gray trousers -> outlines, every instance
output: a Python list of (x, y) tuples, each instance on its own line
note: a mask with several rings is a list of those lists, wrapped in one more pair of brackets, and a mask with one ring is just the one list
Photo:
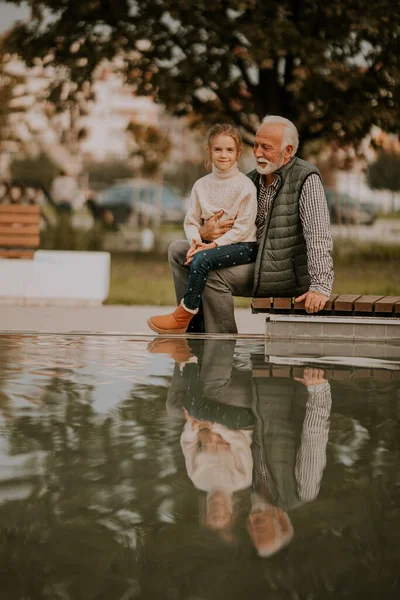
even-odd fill
[[(234, 316), (233, 296), (252, 297), (255, 263), (212, 271), (209, 273), (207, 284), (202, 297), (202, 309), (199, 316), (197, 315), (192, 320), (191, 327), (187, 332), (226, 333), (237, 333), (237, 328)], [(187, 240), (177, 240), (170, 245), (168, 256), (176, 293), (177, 303), (181, 301), (185, 293), (189, 277), (189, 268), (183, 265), (190, 245)], [(202, 318), (205, 323), (200, 323)]]

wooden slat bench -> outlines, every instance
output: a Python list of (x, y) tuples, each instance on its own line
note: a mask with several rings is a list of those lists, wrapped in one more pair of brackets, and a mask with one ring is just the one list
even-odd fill
[[(377, 381), (400, 381), (400, 370), (393, 370), (365, 367), (343, 366), (335, 368), (318, 367), (324, 370), (324, 378), (331, 380), (342, 381), (362, 379), (373, 379)], [(283, 365), (276, 365), (266, 363), (253, 366), (252, 373), (253, 378), (303, 378), (304, 367), (294, 367)]]
[[(400, 318), (400, 296), (377, 296), (367, 295), (345, 294), (341, 295), (333, 294), (328, 301), (323, 310), (316, 313), (310, 314), (310, 316), (316, 315), (325, 316), (333, 315), (342, 316), (367, 316)], [(293, 298), (252, 298), (252, 313), (259, 313), (303, 315), (308, 314), (305, 310), (304, 303), (295, 303)]]
[(35, 205), (13, 204), (0, 205), (0, 258), (15, 258), (32, 259), (36, 250), (39, 246), (40, 242), (40, 207)]

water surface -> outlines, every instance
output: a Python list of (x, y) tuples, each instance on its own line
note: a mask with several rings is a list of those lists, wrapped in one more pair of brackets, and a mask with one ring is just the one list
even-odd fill
[(400, 434), (400, 371), (396, 365), (384, 368), (308, 363), (300, 365), (265, 363), (263, 343), (256, 340), (176, 340), (154, 341), (114, 336), (46, 336), (2, 335), (0, 343), (0, 597), (8, 600), (37, 599), (160, 600), (380, 598), (399, 598), (400, 486), (399, 464)]

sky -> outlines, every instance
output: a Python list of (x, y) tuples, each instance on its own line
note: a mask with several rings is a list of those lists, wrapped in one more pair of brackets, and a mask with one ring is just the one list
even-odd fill
[(14, 24), (18, 20), (23, 20), (27, 18), (30, 13), (30, 9), (26, 6), (18, 6), (11, 4), (5, 3), (4, 1), (0, 0), (0, 32), (4, 31)]

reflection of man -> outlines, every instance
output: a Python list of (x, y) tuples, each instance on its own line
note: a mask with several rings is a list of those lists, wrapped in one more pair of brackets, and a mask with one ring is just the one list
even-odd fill
[[(201, 331), (223, 333), (237, 333), (234, 315), (233, 296), (249, 296), (266, 297), (275, 296), (296, 297), (298, 301), (305, 300), (306, 310), (311, 313), (317, 312), (323, 308), (331, 292), (333, 280), (333, 271), (331, 255), (332, 245), (328, 208), (319, 172), (313, 165), (295, 156), (299, 143), (297, 129), (291, 121), (277, 116), (267, 116), (255, 136), (254, 155), (257, 161), (257, 169), (247, 174), (257, 187), (258, 213), (256, 221), (259, 249), (256, 263), (210, 272), (203, 297), (202, 310), (191, 322), (188, 331)], [(189, 246), (187, 241), (179, 240), (170, 245), (169, 256), (178, 303), (182, 299), (188, 280), (189, 269), (183, 265)], [(218, 213), (202, 225), (200, 231), (203, 241), (212, 241), (217, 239), (233, 226), (233, 221), (218, 221), (223, 213)]]
[(270, 396), (277, 384), (265, 381), (270, 393), (266, 395), (265, 385), (258, 386), (259, 411), (260, 421), (256, 430), (253, 448), (254, 470), (252, 509), (247, 524), (249, 533), (259, 555), (265, 557), (272, 555), (289, 543), (293, 536), (293, 528), (287, 511), (303, 503), (314, 501), (318, 494), (326, 461), (326, 447), (328, 439), (331, 396), (329, 383), (323, 377), (323, 370), (306, 368), (302, 378), (295, 379), (307, 387), (308, 396), (302, 427), (299, 448), (296, 443), (296, 412), (300, 409), (302, 402), (294, 384), (285, 383), (286, 395), (279, 397)]

